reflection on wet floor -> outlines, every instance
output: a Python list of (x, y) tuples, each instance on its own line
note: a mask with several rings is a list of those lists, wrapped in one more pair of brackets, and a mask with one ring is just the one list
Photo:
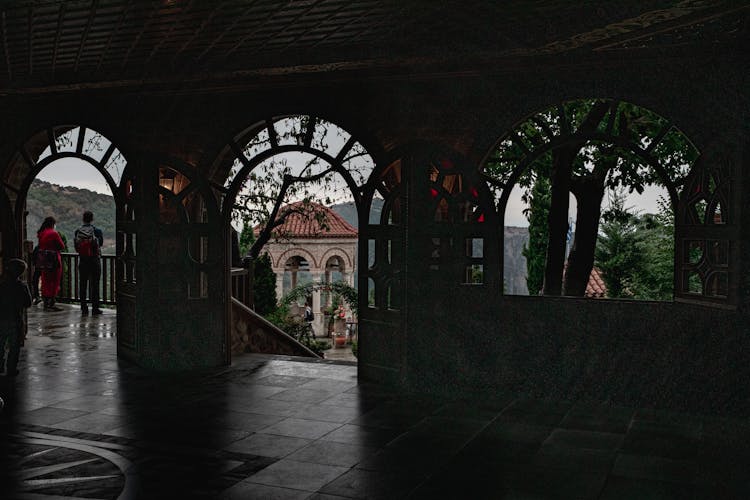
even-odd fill
[(750, 463), (750, 423), (742, 421), (613, 406), (599, 403), (542, 401), (499, 394), (494, 399), (457, 401), (398, 394), (379, 386), (357, 383), (356, 366), (306, 359), (252, 355), (239, 356), (230, 367), (179, 374), (153, 374), (116, 358), (115, 314), (81, 318), (75, 306), (58, 313), (31, 312), (30, 328), (17, 380), (1, 379), (0, 390), (9, 404), (1, 418), (0, 455), (0, 498), (181, 498), (330, 498), (750, 498), (746, 464)]

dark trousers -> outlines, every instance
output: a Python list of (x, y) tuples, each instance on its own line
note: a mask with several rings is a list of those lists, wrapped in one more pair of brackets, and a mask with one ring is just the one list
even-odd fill
[(81, 305), (82, 309), (86, 307), (88, 293), (90, 290), (90, 297), (93, 309), (99, 309), (100, 304), (99, 289), (99, 285), (101, 274), (101, 260), (97, 257), (79, 257), (79, 285)]

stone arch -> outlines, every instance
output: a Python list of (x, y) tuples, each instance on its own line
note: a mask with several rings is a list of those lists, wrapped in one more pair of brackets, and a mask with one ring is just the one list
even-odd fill
[[(483, 170), (499, 193), (497, 208), (500, 219), (503, 219), (511, 192), (537, 161), (559, 148), (587, 144), (609, 145), (618, 156), (630, 155), (642, 165), (640, 176), (650, 175), (667, 190), (671, 207), (675, 214), (684, 194), (683, 185), (698, 164), (696, 160), (700, 155), (693, 142), (671, 121), (646, 108), (618, 99), (582, 99), (563, 102), (529, 115), (500, 137), (491, 150), (486, 154), (482, 163)], [(593, 107), (600, 106), (603, 111), (600, 117), (587, 127), (575, 122), (574, 116), (567, 116), (571, 106), (586, 103)], [(634, 109), (652, 122), (639, 128), (621, 124), (628, 109)], [(659, 150), (669, 139), (682, 148), (674, 154), (675, 160)], [(676, 223), (677, 228), (685, 222), (678, 219)], [(612, 171), (621, 172), (618, 165)], [(680, 244), (676, 241), (676, 252)]]
[(320, 260), (320, 266), (324, 268), (329, 260), (334, 257), (342, 258), (345, 262), (347, 270), (351, 270), (354, 266), (352, 255), (344, 249), (339, 247), (332, 247), (327, 250), (323, 255)]
[(7, 248), (14, 253), (20, 255), (20, 238), (24, 237), (22, 215), (30, 185), (42, 169), (62, 158), (77, 158), (86, 162), (96, 169), (103, 177), (112, 191), (117, 211), (121, 210), (123, 199), (119, 187), (119, 182), (127, 167), (127, 162), (123, 153), (114, 142), (92, 128), (82, 125), (54, 125), (39, 130), (23, 140), (2, 171), (2, 181), (16, 231)]
[(279, 269), (283, 268), (288, 260), (296, 256), (303, 256), (307, 262), (312, 263), (312, 267), (317, 268), (321, 265), (317, 262), (312, 253), (302, 248), (296, 247), (285, 251), (279, 255), (276, 259), (275, 267)]

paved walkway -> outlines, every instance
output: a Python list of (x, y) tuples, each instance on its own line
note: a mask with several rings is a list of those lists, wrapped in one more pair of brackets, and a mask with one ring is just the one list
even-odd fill
[(154, 375), (115, 359), (114, 314), (82, 319), (73, 307), (61, 313), (33, 312), (20, 375), (14, 382), (2, 379), (1, 390), (9, 404), (0, 420), (4, 436), (0, 436), (0, 475), (1, 499), (122, 498), (186, 499), (201, 498), (245, 499), (440, 498), (595, 498), (602, 499), (683, 498), (750, 498), (750, 427), (749, 422), (581, 403), (575, 404), (503, 397), (480, 402), (439, 400), (399, 396), (376, 386), (356, 383), (356, 366), (249, 354), (236, 359), (231, 367), (179, 376)]

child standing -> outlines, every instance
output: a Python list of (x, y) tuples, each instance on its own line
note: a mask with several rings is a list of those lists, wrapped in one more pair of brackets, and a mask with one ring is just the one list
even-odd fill
[[(32, 302), (31, 294), (27, 285), (22, 278), (27, 267), (25, 262), (20, 259), (10, 259), (7, 264), (5, 272), (0, 280), (0, 367), (5, 366), (5, 376), (14, 376), (18, 374), (17, 366), (23, 334), (23, 309), (30, 307)], [(5, 364), (6, 343), (8, 351), (7, 364)]]

